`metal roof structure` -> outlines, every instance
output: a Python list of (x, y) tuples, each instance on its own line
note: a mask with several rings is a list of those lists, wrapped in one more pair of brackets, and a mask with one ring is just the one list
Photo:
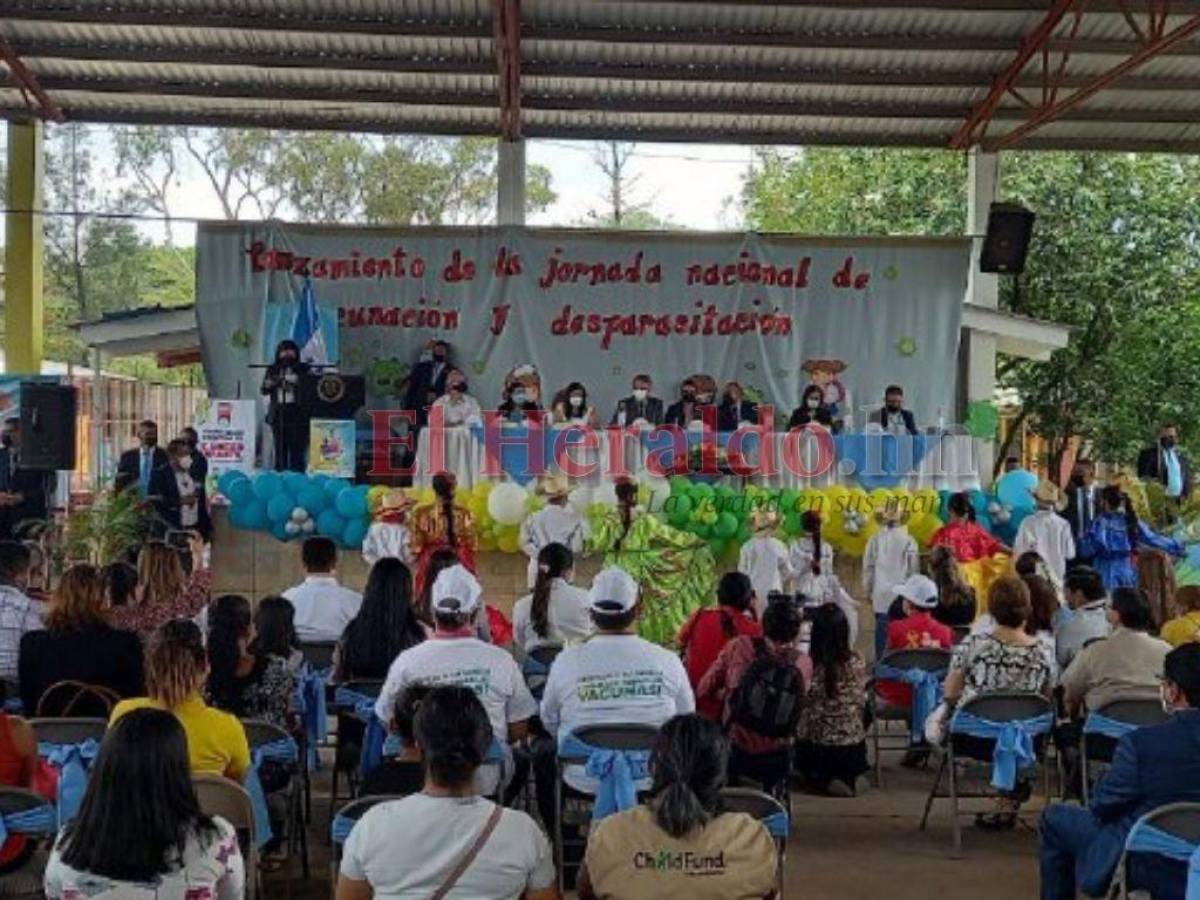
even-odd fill
[(706, 0), (33, 0), (0, 0), (0, 117), (38, 116), (90, 122), (183, 124), (568, 139), (1003, 148), (1145, 150), (1200, 153), (1200, 0), (787, 0), (777, 3)]

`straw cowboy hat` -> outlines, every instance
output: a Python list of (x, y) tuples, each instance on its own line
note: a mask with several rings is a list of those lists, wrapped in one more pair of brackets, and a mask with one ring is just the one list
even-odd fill
[(392, 489), (383, 494), (380, 500), (380, 507), (384, 509), (400, 509), (408, 507), (415, 503), (414, 499), (401, 489)]
[(756, 533), (773, 531), (778, 527), (779, 521), (779, 513), (775, 510), (765, 506), (757, 509), (752, 512), (750, 518), (751, 530)]
[(910, 514), (907, 504), (902, 503), (900, 499), (896, 497), (892, 497), (887, 500), (882, 507), (875, 509), (875, 515), (881, 523), (907, 521)]
[(1050, 480), (1042, 479), (1032, 493), (1036, 501), (1045, 504), (1058, 511), (1065, 509), (1067, 502), (1060, 488)]
[(561, 473), (543, 476), (539, 479), (535, 490), (538, 495), (548, 497), (559, 497), (569, 495), (571, 489), (567, 477)]

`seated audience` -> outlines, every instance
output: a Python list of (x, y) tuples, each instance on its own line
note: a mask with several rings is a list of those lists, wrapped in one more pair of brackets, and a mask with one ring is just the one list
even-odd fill
[(1112, 631), (1108, 616), (1108, 600), (1102, 580), (1098, 572), (1090, 567), (1079, 566), (1071, 570), (1065, 578), (1064, 589), (1067, 607), (1061, 611), (1054, 628), (1057, 660), (1060, 671), (1065, 671), (1076, 654), (1087, 644), (1096, 639), (1105, 637)]
[(757, 424), (759, 415), (757, 405), (750, 401), (745, 399), (742, 386), (734, 380), (726, 384), (723, 390), (718, 407), (717, 425), (718, 431), (725, 432), (735, 431), (744, 424)]
[(976, 617), (977, 605), (974, 589), (966, 580), (952, 550), (948, 547), (937, 547), (932, 549), (930, 556), (930, 576), (938, 588), (938, 604), (933, 613), (934, 619), (952, 628), (962, 628), (970, 626)]
[[(993, 581), (988, 592), (988, 612), (995, 623), (990, 633), (971, 633), (955, 647), (944, 685), (944, 698), (949, 709), (962, 706), (980, 694), (997, 691), (1017, 691), (1049, 695), (1052, 685), (1052, 665), (1040, 641), (1026, 632), (1025, 625), (1031, 614), (1031, 601), (1028, 586), (1016, 575), (1004, 575)], [(993, 830), (1006, 830), (1014, 827), (1020, 804), (1028, 796), (1029, 784), (1019, 775), (1014, 791), (1000, 793), (993, 813), (976, 815), (976, 827)]]
[(138, 579), (137, 569), (128, 562), (118, 561), (107, 564), (101, 569), (105, 595), (109, 607), (121, 607), (134, 602)]
[(358, 792), (359, 796), (382, 795), (407, 795), (419, 792), (424, 784), (424, 766), (420, 748), (415, 739), (414, 724), (416, 715), (430, 691), (430, 687), (422, 684), (413, 684), (404, 690), (397, 699), (391, 724), (391, 734), (398, 738), (401, 745), (397, 755), (385, 755), (380, 764), (369, 772), (363, 780)]
[(841, 609), (834, 604), (824, 604), (814, 610), (809, 652), (813, 666), (813, 676), (800, 722), (796, 752), (796, 768), (811, 789), (826, 792), (832, 796), (851, 797), (864, 788), (863, 775), (868, 769), (863, 712), (867, 679), (866, 664), (860, 655), (851, 648), (849, 623)]
[(79, 898), (203, 898), (207, 900), (239, 900), (244, 896), (246, 875), (236, 833), (228, 821), (202, 813), (189, 771), (187, 739), (176, 718), (158, 710), (140, 709), (115, 723), (101, 745), (77, 817), (63, 827), (56, 841), (44, 878), (45, 896), (51, 900), (75, 900)]
[[(39, 765), (36, 733), (25, 719), (0, 710), (0, 785), (12, 787), (30, 788)], [(35, 848), (35, 843), (20, 835), (12, 835), (0, 845), (0, 876), (21, 868), (31, 857)]]
[(12, 682), (17, 681), (20, 643), (25, 634), (43, 628), (44, 606), (26, 595), (31, 565), (31, 558), (29, 549), (17, 541), (0, 541), (0, 622), (3, 626), (0, 630), (0, 679)]
[(253, 631), (249, 601), (239, 595), (227, 594), (216, 599), (210, 612), (207, 645), (209, 669), (206, 690), (208, 702), (242, 719), (262, 720), (287, 730), (290, 724), (295, 682), (284, 659), (267, 653), (252, 653), (250, 647)]
[(1167, 621), (1175, 615), (1177, 610), (1177, 589), (1174, 566), (1174, 561), (1162, 550), (1143, 548), (1137, 554), (1136, 566), (1137, 572), (1137, 584), (1146, 594), (1151, 606), (1154, 625), (1156, 631)]
[(1132, 588), (1118, 588), (1113, 594), (1108, 617), (1114, 628), (1111, 634), (1081, 649), (1062, 676), (1067, 713), (1074, 715), (1079, 714), (1082, 707), (1094, 712), (1110, 700), (1129, 697), (1154, 698), (1158, 693), (1164, 658), (1171, 648), (1170, 644), (1152, 635), (1152, 613), (1148, 600), (1140, 590)]
[(1179, 646), (1185, 643), (1200, 641), (1200, 585), (1187, 585), (1180, 588), (1176, 594), (1176, 604), (1181, 610), (1181, 615), (1164, 623), (1159, 636), (1173, 646)]
[[(1042, 813), (1040, 833), (1041, 897), (1045, 900), (1074, 900), (1077, 889), (1091, 896), (1105, 896), (1130, 828), (1139, 817), (1158, 807), (1177, 802), (1200, 802), (1200, 711), (1200, 646), (1190, 643), (1171, 650), (1162, 667), (1162, 703), (1172, 714), (1166, 723), (1137, 729), (1119, 739), (1110, 768), (1099, 778), (1086, 808), (1067, 804), (1052, 804)], [(1142, 854), (1130, 855), (1129, 887), (1144, 890), (1154, 900), (1184, 900), (1188, 863)]]
[[(694, 900), (726, 900), (730, 898), (764, 898), (776, 896), (776, 855), (773, 841), (763, 824), (743, 813), (724, 813), (721, 801), (728, 745), (716, 725), (694, 715), (679, 715), (663, 725), (651, 756), (653, 782), (647, 803), (603, 819), (591, 832), (577, 884), (579, 900), (645, 900), (684, 897)], [(690, 866), (648, 865), (648, 856), (695, 861), (700, 871), (690, 871)]]
[[(194, 617), (206, 608), (210, 600), (213, 575), (211, 568), (199, 565), (189, 576), (185, 572), (180, 552), (162, 541), (150, 541), (143, 546), (138, 556), (138, 582), (132, 603), (110, 608), (107, 615), (110, 625), (120, 630), (136, 632), (144, 639), (165, 622)], [(191, 538), (191, 559), (203, 560), (203, 542), (197, 535)]]
[[(954, 643), (953, 631), (933, 618), (932, 612), (936, 609), (938, 602), (938, 591), (931, 579), (917, 573), (895, 588), (903, 604), (904, 618), (889, 622), (887, 630), (886, 650), (933, 648), (949, 649)], [(912, 703), (912, 687), (908, 684), (892, 681), (880, 681), (876, 687), (877, 694), (887, 704), (908, 708)]]
[(171, 712), (181, 723), (187, 736), (188, 751), (193, 772), (209, 772), (241, 781), (250, 766), (249, 750), (244, 728), (235, 716), (206, 705), (201, 694), (208, 676), (208, 663), (202, 635), (198, 626), (188, 619), (167, 622), (154, 632), (150, 639), (145, 657), (147, 696), (121, 701), (114, 710), (110, 722), (110, 730), (125, 714), (147, 707)]
[(300, 642), (325, 642), (338, 640), (348, 624), (358, 612), (362, 602), (361, 594), (339, 584), (336, 571), (337, 549), (333, 541), (326, 537), (307, 537), (302, 546), (301, 557), (306, 576), (302, 583), (284, 591), (283, 595), (294, 607), (294, 623)]
[[(731, 779), (743, 777), (756, 781), (768, 792), (785, 789), (789, 772), (792, 740), (812, 677), (812, 661), (795, 645), (803, 623), (800, 608), (790, 597), (780, 597), (769, 603), (763, 617), (763, 637), (743, 635), (730, 640), (699, 683), (696, 692), (698, 710), (702, 704), (720, 704), (720, 720), (731, 740), (729, 774)], [(771, 721), (765, 723), (759, 720), (769, 716)]]
[[(441, 570), (463, 564), (455, 547), (444, 546), (432, 550), (426, 558), (424, 568), (415, 580), (417, 587), (416, 615), (431, 631), (434, 623), (432, 612), (432, 588)], [(473, 615), (472, 623), (480, 640), (490, 643), (492, 639), (487, 604), (480, 603)], [(463, 566), (470, 572), (471, 566)]]
[(412, 600), (412, 579), (410, 569), (398, 559), (386, 558), (376, 563), (369, 573), (360, 609), (346, 626), (337, 646), (333, 681), (384, 679), (392, 663), (401, 653), (425, 640), (426, 632), (416, 613)]
[[(698, 609), (682, 627), (678, 639), (690, 685), (694, 692), (727, 645), (740, 636), (760, 637), (763, 632), (753, 612), (755, 597), (750, 578), (742, 572), (729, 572), (723, 575), (718, 585), (717, 606)], [(720, 721), (723, 706), (720, 698), (711, 695), (705, 698), (697, 697), (696, 708), (701, 715), (712, 721)]]
[(512, 757), (509, 743), (524, 738), (537, 707), (512, 656), (505, 650), (477, 639), (472, 623), (481, 603), (481, 589), (477, 581), (463, 566), (457, 564), (440, 572), (432, 587), (432, 607), (435, 623), (435, 636), (400, 653), (390, 667), (375, 706), (376, 714), (382, 722), (390, 722), (394, 713), (397, 696), (412, 684), (425, 682), (443, 685), (464, 685), (480, 692), (480, 698), (504, 755), (501, 773), (490, 766), (480, 773), (481, 793), (491, 795), (512, 771)]
[(114, 630), (106, 620), (104, 586), (99, 572), (91, 564), (74, 565), (62, 575), (47, 613), (45, 629), (26, 633), (20, 643), (19, 681), (24, 709), (32, 716), (107, 716), (112, 710), (93, 706), (99, 699), (88, 698), (72, 704), (76, 692), (65, 688), (50, 694), (45, 705), (38, 704), (48, 689), (60, 682), (69, 681), (106, 688), (122, 698), (143, 694), (142, 645), (135, 633)]
[[(1050, 665), (1052, 681), (1057, 682), (1059, 673), (1054, 632), (1054, 624), (1060, 611), (1058, 595), (1049, 578), (1038, 574), (1021, 575), (1017, 573), (1028, 589), (1030, 597), (1030, 612), (1024, 626), (1025, 631), (1039, 641)], [(971, 633), (988, 634), (994, 630), (996, 620), (988, 613), (984, 613), (972, 626)], [(1036, 558), (1038, 569), (1044, 569), (1036, 555), (1027, 553), (1020, 559)]]
[(586, 640), (593, 632), (589, 610), (588, 593), (572, 584), (574, 555), (564, 544), (552, 542), (543, 546), (537, 556), (537, 574), (532, 593), (518, 600), (513, 608), (514, 644), (525, 654), (541, 647), (561, 646)]
[(633, 376), (630, 395), (624, 399), (619, 401), (609, 424), (623, 427), (643, 428), (661, 425), (664, 420), (663, 400), (651, 395), (653, 385), (651, 377), (645, 373)]
[(581, 382), (572, 382), (556, 395), (552, 408), (553, 422), (557, 424), (584, 425), (595, 428), (599, 428), (599, 417), (594, 407), (589, 403), (587, 391)]
[(294, 677), (299, 674), (304, 664), (304, 656), (300, 649), (294, 626), (294, 609), (291, 603), (283, 597), (271, 595), (260, 600), (254, 612), (254, 638), (250, 646), (250, 653), (256, 656), (268, 655), (280, 658), (286, 663), (289, 673)]
[[(475, 793), (479, 770), (494, 738), (505, 739), (505, 729), (495, 735), (493, 718), (470, 687), (444, 684), (430, 690), (414, 719), (415, 740), (426, 766), (424, 789), (403, 799), (377, 804), (363, 815), (346, 841), (337, 888), (337, 900), (368, 900), (372, 897), (424, 897), (449, 896), (535, 900), (558, 900), (551, 846), (535, 822), (525, 813), (500, 807)], [(419, 652), (436, 641), (408, 653)]]
[(824, 402), (824, 390), (820, 385), (810, 384), (805, 389), (802, 396), (800, 405), (792, 411), (788, 424), (788, 431), (812, 425), (821, 425), (836, 434), (840, 431), (840, 424), (832, 408)]

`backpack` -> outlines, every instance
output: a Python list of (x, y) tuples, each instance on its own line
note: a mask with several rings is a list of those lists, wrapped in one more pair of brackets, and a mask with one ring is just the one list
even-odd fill
[(760, 638), (754, 638), (755, 659), (746, 670), (730, 700), (728, 720), (730, 724), (735, 724), (763, 737), (783, 739), (793, 736), (802, 711), (805, 694), (803, 676), (795, 665), (767, 653), (765, 641)]

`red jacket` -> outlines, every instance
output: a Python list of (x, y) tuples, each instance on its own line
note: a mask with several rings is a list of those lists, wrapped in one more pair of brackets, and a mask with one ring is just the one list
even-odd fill
[[(684, 625), (679, 633), (678, 642), (684, 653), (684, 662), (693, 691), (697, 690), (701, 680), (711, 667), (727, 643), (733, 638), (742, 635), (761, 636), (761, 628), (758, 622), (746, 615), (725, 607), (698, 609)], [(721, 700), (711, 698), (703, 700), (697, 696), (697, 713), (715, 722), (720, 722), (722, 711)]]
[[(886, 649), (952, 648), (954, 635), (951, 628), (935, 620), (929, 612), (920, 612), (907, 618), (891, 622), (888, 626)], [(905, 707), (912, 704), (912, 686), (902, 683), (880, 681), (876, 688), (878, 696), (889, 704)]]

